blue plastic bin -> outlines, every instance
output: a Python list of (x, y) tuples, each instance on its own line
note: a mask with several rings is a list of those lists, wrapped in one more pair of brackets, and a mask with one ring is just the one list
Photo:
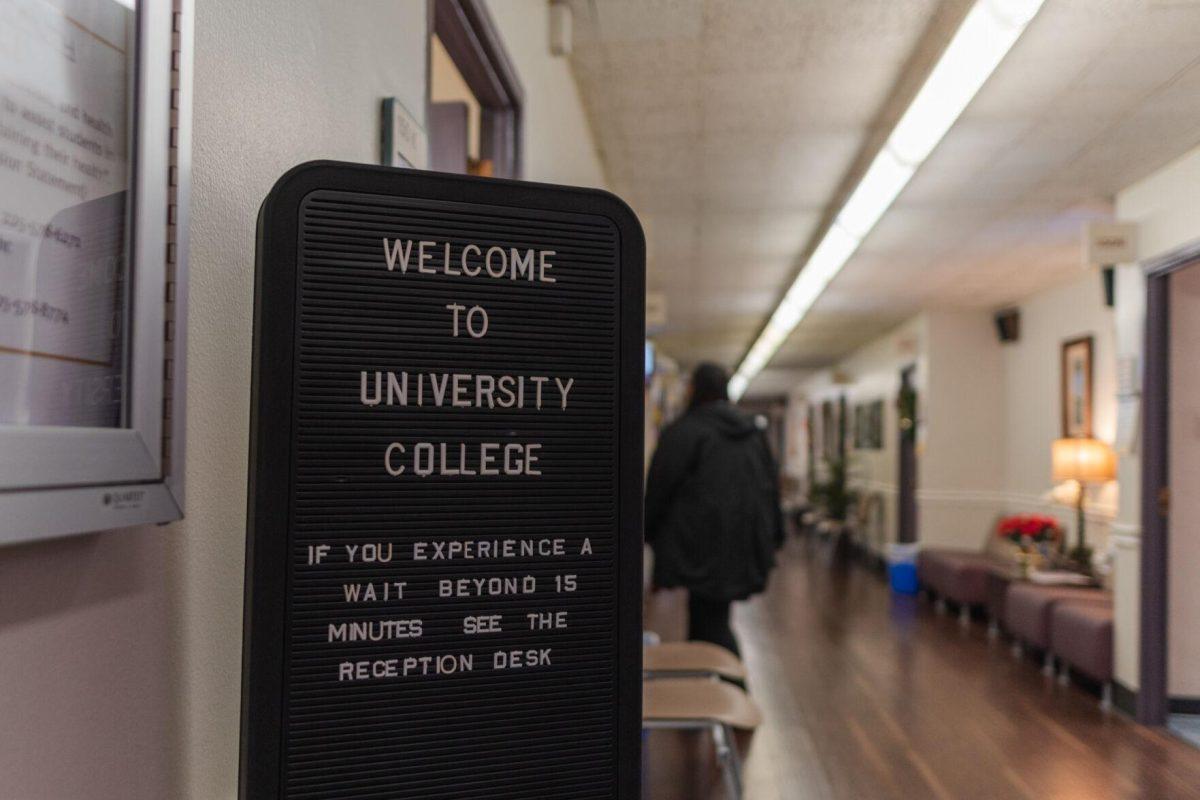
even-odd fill
[(887, 555), (889, 582), (893, 592), (905, 595), (917, 595), (918, 589), (917, 566), (916, 562), (919, 549), (918, 544), (902, 544), (894, 543), (889, 546)]

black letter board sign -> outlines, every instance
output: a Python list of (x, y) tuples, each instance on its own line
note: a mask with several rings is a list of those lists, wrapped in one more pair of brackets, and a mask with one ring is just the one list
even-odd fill
[(634, 798), (639, 792), (644, 243), (636, 218), (620, 200), (599, 191), (317, 161), (297, 168), (280, 179), (260, 210), (257, 270), (240, 783), (242, 798), (596, 798)]

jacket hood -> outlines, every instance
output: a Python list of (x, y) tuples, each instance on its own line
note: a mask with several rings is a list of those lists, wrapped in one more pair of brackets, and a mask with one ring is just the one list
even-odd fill
[(700, 419), (726, 437), (736, 439), (745, 438), (755, 433), (758, 429), (754, 419), (750, 416), (742, 412), (728, 402), (718, 401), (700, 407), (692, 412)]

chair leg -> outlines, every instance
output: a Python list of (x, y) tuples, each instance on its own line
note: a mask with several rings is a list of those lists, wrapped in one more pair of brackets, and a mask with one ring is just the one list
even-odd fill
[(998, 638), (1000, 634), (999, 622), (994, 615), (989, 618), (989, 622), (987, 630), (987, 634), (988, 638), (993, 640)]
[(945, 615), (947, 612), (947, 607), (945, 599), (939, 595), (935, 603), (935, 612), (939, 615)]
[(1070, 669), (1066, 661), (1060, 659), (1058, 675), (1058, 681), (1059, 685), (1066, 686), (1070, 685)]
[(958, 617), (958, 620), (961, 627), (965, 628), (969, 627), (971, 620), (971, 615), (969, 606), (965, 604), (960, 606)]
[(1101, 692), (1101, 696), (1100, 709), (1105, 713), (1109, 713), (1113, 705), (1113, 686), (1111, 681), (1103, 684)]
[(1018, 641), (1014, 641), (1012, 645), (1011, 652), (1014, 659), (1021, 659), (1024, 655), (1024, 646), (1022, 642)]
[(1055, 657), (1048, 649), (1044, 655), (1043, 661), (1042, 674), (1048, 677), (1054, 676), (1055, 672)]
[(731, 800), (742, 800), (742, 782), (740, 758), (737, 751), (732, 729), (727, 726), (718, 723), (713, 725), (712, 732), (716, 748), (717, 756), (721, 767), (726, 788), (727, 797)]

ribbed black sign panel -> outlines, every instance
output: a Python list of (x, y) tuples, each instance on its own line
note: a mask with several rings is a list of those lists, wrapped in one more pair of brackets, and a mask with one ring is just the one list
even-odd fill
[(623, 205), (603, 193), (320, 163), (289, 173), (267, 201), (260, 224), (251, 531), (249, 540), (242, 782), (244, 797), (335, 798), (618, 798), (636, 792), (640, 536), (641, 234)]

